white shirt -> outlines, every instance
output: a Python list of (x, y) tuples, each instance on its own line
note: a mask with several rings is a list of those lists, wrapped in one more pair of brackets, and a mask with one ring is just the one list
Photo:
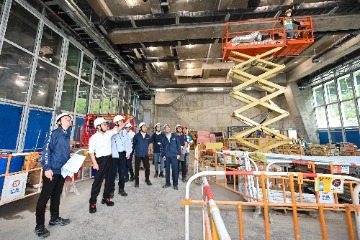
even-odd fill
[(94, 153), (97, 158), (111, 155), (111, 140), (112, 136), (118, 132), (116, 127), (114, 129), (106, 131), (106, 132), (102, 134), (98, 132), (97, 132), (92, 136), (91, 137), (89, 141), (89, 153)]
[(112, 153), (112, 157), (115, 158), (119, 158), (119, 152), (127, 151), (125, 152), (127, 153), (125, 154), (130, 155), (132, 151), (132, 139), (130, 134), (124, 129), (118, 133), (112, 136), (111, 141)]

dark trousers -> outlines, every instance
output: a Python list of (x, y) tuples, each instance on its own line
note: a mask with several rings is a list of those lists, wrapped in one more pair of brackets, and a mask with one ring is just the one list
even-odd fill
[(170, 186), (170, 164), (172, 169), (173, 186), (178, 186), (178, 160), (176, 156), (172, 156), (174, 157), (166, 157), (166, 185)]
[(182, 178), (186, 178), (187, 174), (187, 162), (186, 153), (182, 156), (181, 156), (183, 161), (178, 160), (180, 161), (178, 161), (179, 166), (177, 167), (179, 167), (178, 170), (179, 174), (181, 171), (182, 175)]
[(125, 177), (127, 178), (129, 176), (127, 176), (130, 172), (130, 176), (133, 177), (134, 175), (133, 167), (132, 165), (133, 155), (133, 151), (130, 156), (130, 159), (126, 159), (126, 165), (127, 169)]
[(48, 179), (43, 173), (43, 183), (42, 190), (39, 197), (37, 204), (36, 211), (36, 224), (39, 225), (44, 225), (45, 221), (45, 213), (46, 205), (49, 199), (51, 199), (50, 202), (50, 208), (51, 218), (54, 219), (58, 217), (59, 217), (59, 211), (60, 199), (63, 188), (65, 181), (61, 174), (54, 174), (52, 180)]
[(112, 158), (112, 164), (111, 187), (111, 192), (114, 192), (115, 190), (115, 179), (118, 172), (119, 175), (119, 179), (118, 183), (119, 189), (124, 189), (125, 181), (126, 163), (126, 153), (125, 151), (123, 152), (119, 152), (119, 158)]
[(94, 178), (94, 181), (92, 185), (91, 192), (91, 198), (89, 199), (89, 203), (92, 204), (96, 204), (97, 200), (97, 196), (99, 195), (102, 183), (105, 177), (105, 186), (103, 194), (103, 198), (110, 198), (110, 194), (111, 186), (110, 182), (111, 180), (111, 170), (110, 168), (112, 159), (111, 156), (103, 156), (105, 157), (96, 158), (96, 160), (99, 166), (99, 169), (96, 174)]
[(135, 156), (135, 183), (138, 184), (139, 184), (139, 176), (140, 164), (142, 160), (143, 165), (145, 169), (145, 180), (147, 181), (149, 180), (150, 170), (149, 157), (139, 157)]

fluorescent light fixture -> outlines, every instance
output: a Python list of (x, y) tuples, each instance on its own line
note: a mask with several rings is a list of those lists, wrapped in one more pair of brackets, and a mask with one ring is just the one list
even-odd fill
[(195, 92), (199, 89), (197, 88), (193, 87), (195, 88), (187, 88), (187, 91), (194, 92)]
[(41, 96), (45, 94), (45, 92), (41, 90), (39, 90), (38, 92), (38, 96), (39, 95)]
[(223, 91), (224, 89), (225, 88), (216, 87), (212, 89), (214, 90), (212, 91)]
[(165, 92), (167, 90), (163, 89), (156, 89), (156, 92)]

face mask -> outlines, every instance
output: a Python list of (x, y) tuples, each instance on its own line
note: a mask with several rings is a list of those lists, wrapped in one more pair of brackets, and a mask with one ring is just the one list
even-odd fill
[(289, 13), (285, 15), (288, 17), (290, 17), (292, 15)]

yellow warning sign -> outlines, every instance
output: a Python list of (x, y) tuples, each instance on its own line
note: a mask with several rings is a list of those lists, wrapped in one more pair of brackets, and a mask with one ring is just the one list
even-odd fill
[(340, 177), (330, 177), (320, 176), (316, 178), (315, 185), (315, 191), (331, 192), (338, 193), (343, 193), (344, 189), (344, 179)]

